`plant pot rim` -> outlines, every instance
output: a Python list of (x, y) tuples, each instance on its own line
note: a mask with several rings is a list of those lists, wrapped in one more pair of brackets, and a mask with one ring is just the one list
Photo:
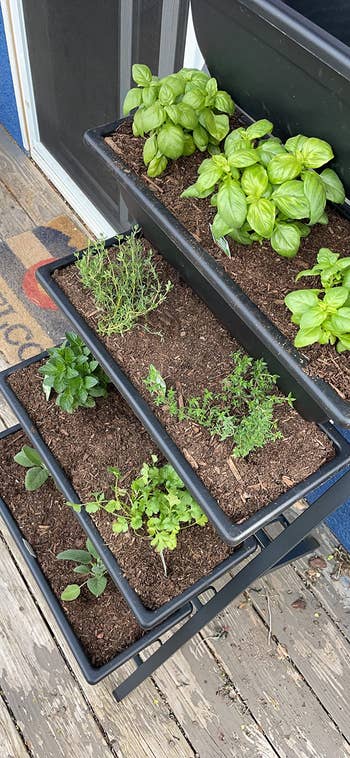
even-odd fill
[[(188, 489), (204, 511), (224, 541), (231, 545), (238, 545), (243, 539), (247, 539), (286, 510), (292, 505), (345, 466), (350, 460), (350, 445), (340, 433), (330, 423), (320, 424), (321, 429), (331, 440), (335, 448), (335, 458), (324, 464), (315, 472), (251, 516), (243, 524), (234, 524), (221, 509), (219, 505), (201, 481), (139, 393), (122, 371), (117, 363), (110, 355), (96, 334), (79, 314), (52, 276), (54, 272), (73, 264), (77, 255), (70, 255), (45, 265), (38, 270), (38, 278), (40, 282), (70, 322), (73, 328), (81, 337), (118, 390), (132, 409), (164, 455), (174, 467)], [(105, 243), (108, 247), (116, 243), (115, 237)]]
[[(79, 640), (72, 628), (57, 597), (53, 591), (45, 575), (37, 561), (34, 551), (24, 537), (16, 521), (4, 499), (0, 496), (0, 515), (16, 544), (24, 560), (47, 603), (84, 677), (89, 684), (96, 684), (109, 675), (129, 660), (135, 657), (147, 647), (158, 640), (160, 636), (169, 630), (175, 625), (190, 615), (192, 611), (192, 604), (188, 602), (178, 609), (176, 613), (166, 619), (159, 625), (146, 632), (141, 638), (125, 649), (118, 653), (108, 662), (98, 667), (92, 665)], [(21, 424), (0, 431), (0, 440), (14, 434), (22, 429)]]
[[(228, 309), (235, 313), (248, 328), (256, 341), (263, 343), (269, 353), (284, 369), (305, 394), (319, 410), (318, 416), (312, 416), (316, 421), (330, 419), (341, 427), (350, 428), (350, 401), (343, 400), (332, 386), (321, 378), (308, 375), (304, 369), (308, 364), (308, 360), (253, 302), (225, 271), (220, 262), (214, 259), (186, 228), (148, 187), (145, 182), (130, 169), (105, 141), (105, 137), (114, 133), (120, 125), (130, 119), (127, 117), (87, 130), (84, 135), (84, 140), (88, 147), (94, 151), (123, 189), (132, 195), (133, 199), (146, 215), (177, 248), (180, 255), (196, 268), (199, 274), (215, 291)], [(348, 217), (350, 212), (346, 204), (336, 209)], [(237, 108), (237, 112), (251, 124), (252, 119)]]

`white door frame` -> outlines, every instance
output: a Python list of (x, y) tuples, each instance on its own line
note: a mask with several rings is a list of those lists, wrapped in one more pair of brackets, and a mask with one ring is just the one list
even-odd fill
[[(98, 210), (60, 164), (41, 142), (38, 124), (23, 10), (22, 0), (0, 0), (2, 9), (5, 32), (21, 132), (24, 147), (30, 154), (39, 167), (95, 236), (111, 237), (115, 230)], [(201, 67), (203, 61), (196, 41), (190, 8), (186, 39), (184, 65), (188, 67)], [(165, 9), (173, 4), (173, 0), (166, 0), (164, 4)]]

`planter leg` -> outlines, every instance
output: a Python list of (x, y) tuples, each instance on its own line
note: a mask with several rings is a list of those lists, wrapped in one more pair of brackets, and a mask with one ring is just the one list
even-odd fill
[(262, 548), (260, 553), (254, 558), (233, 578), (204, 605), (150, 657), (139, 665), (137, 669), (114, 690), (113, 694), (116, 700), (120, 701), (128, 695), (163, 663), (197, 633), (230, 603), (260, 577), (299, 555), (295, 550), (303, 540), (305, 536), (323, 521), (327, 516), (344, 502), (348, 496), (350, 488), (350, 470), (343, 477), (334, 484), (275, 538)]

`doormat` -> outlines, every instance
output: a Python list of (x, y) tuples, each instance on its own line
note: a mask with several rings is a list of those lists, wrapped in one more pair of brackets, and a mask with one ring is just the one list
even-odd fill
[(37, 282), (35, 274), (37, 268), (45, 263), (72, 253), (84, 247), (87, 242), (87, 237), (74, 223), (72, 219), (65, 215), (56, 217), (46, 224), (9, 238), (4, 242), (0, 240), (0, 350), (6, 362), (11, 365), (28, 358), (59, 342), (68, 328), (68, 323), (60, 313), (56, 306)]

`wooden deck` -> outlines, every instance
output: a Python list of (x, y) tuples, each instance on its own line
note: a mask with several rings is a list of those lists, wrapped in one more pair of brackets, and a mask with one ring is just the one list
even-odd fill
[[(230, 758), (342, 758), (350, 755), (350, 569), (338, 564), (336, 558), (336, 540), (324, 526), (316, 535), (321, 544), (318, 554), (326, 559), (326, 568), (317, 570), (304, 559), (260, 581), (195, 638), (124, 702), (116, 704), (110, 693), (120, 678), (119, 672), (93, 688), (84, 682), (60, 633), (6, 530), (0, 533), (0, 758), (112, 758)], [(0, 129), (0, 189), (1, 205), (0, 240), (29, 229), (60, 213), (67, 213), (67, 207), (34, 166)], [(0, 430), (16, 422), (11, 412), (0, 400)], [(331, 577), (339, 566), (339, 578)], [(0, 356), (0, 368), (5, 365)]]

